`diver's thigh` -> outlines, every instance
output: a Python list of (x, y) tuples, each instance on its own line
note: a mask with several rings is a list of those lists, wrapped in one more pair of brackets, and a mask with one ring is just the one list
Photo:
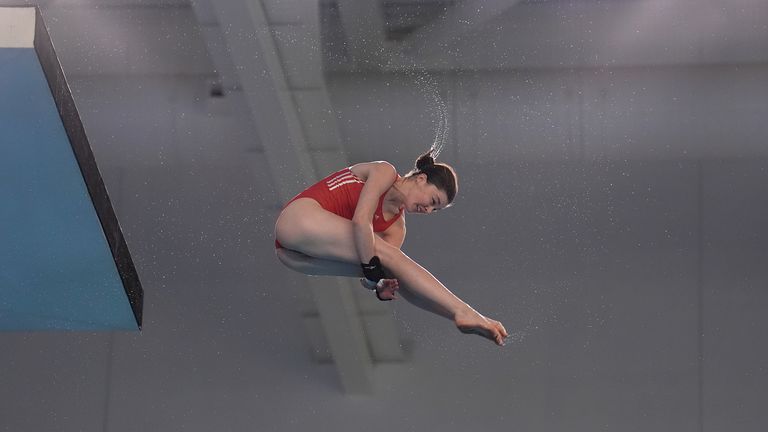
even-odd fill
[(313, 257), (355, 263), (359, 261), (354, 242), (352, 222), (324, 209), (315, 200), (308, 198), (301, 198), (291, 203), (283, 210), (276, 223), (276, 238), (283, 247), (306, 254)]
[(318, 202), (310, 198), (299, 198), (286, 206), (281, 212), (275, 224), (275, 239), (284, 247), (295, 249), (293, 246), (301, 243), (309, 234), (308, 229), (311, 221), (321, 212), (325, 211)]

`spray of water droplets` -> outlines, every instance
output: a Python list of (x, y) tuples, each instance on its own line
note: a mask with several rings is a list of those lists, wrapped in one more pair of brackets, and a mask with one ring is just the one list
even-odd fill
[[(391, 53), (382, 47), (378, 51), (378, 55), (371, 57), (377, 59), (378, 66), (386, 70), (397, 70), (404, 73), (416, 86), (419, 92), (425, 100), (434, 130), (433, 138), (430, 148), (432, 157), (436, 159), (445, 146), (450, 128), (448, 113), (449, 106), (441, 95), (439, 85), (434, 76), (416, 62), (409, 54), (401, 52), (398, 61), (399, 67), (393, 68), (393, 59)], [(316, 56), (320, 58), (321, 47), (318, 40), (297, 39), (291, 35), (278, 31), (273, 30), (270, 34), (274, 38), (288, 44), (295, 45), (304, 45), (311, 56)]]
[(416, 85), (420, 92), (425, 98), (427, 102), (427, 108), (432, 118), (432, 122), (434, 126), (434, 135), (432, 144), (430, 148), (432, 156), (436, 159), (443, 149), (447, 139), (449, 130), (448, 111), (448, 106), (445, 101), (440, 95), (438, 86), (434, 78), (425, 71), (414, 70), (408, 74), (413, 74), (413, 78)]

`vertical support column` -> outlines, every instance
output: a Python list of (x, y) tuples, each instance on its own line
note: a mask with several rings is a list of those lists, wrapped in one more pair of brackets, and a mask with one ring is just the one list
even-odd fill
[(317, 278), (309, 278), (311, 290), (319, 313), (320, 321), (327, 339), (328, 346), (338, 371), (342, 386), (348, 394), (369, 394), (372, 390), (372, 361), (362, 321), (360, 316), (351, 291), (353, 289), (348, 278), (326, 278), (321, 279)]

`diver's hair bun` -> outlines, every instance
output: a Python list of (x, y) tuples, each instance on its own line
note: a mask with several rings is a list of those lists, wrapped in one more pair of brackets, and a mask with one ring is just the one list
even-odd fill
[(415, 165), (418, 170), (422, 171), (431, 166), (435, 165), (435, 159), (431, 155), (432, 153), (431, 150), (420, 156), (417, 160)]
[(439, 153), (439, 149), (432, 148), (418, 157), (415, 164), (415, 168), (408, 173), (404, 178), (412, 178), (418, 175), (424, 174), (428, 183), (433, 185), (446, 193), (449, 205), (454, 201), (458, 188), (457, 177), (453, 168), (445, 163), (436, 163), (435, 158)]

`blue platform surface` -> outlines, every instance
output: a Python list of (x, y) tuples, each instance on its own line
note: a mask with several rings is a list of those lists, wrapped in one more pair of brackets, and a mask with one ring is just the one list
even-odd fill
[(0, 48), (0, 200), (0, 330), (138, 330), (141, 318), (133, 310), (114, 255), (80, 166), (36, 50), (32, 48)]

